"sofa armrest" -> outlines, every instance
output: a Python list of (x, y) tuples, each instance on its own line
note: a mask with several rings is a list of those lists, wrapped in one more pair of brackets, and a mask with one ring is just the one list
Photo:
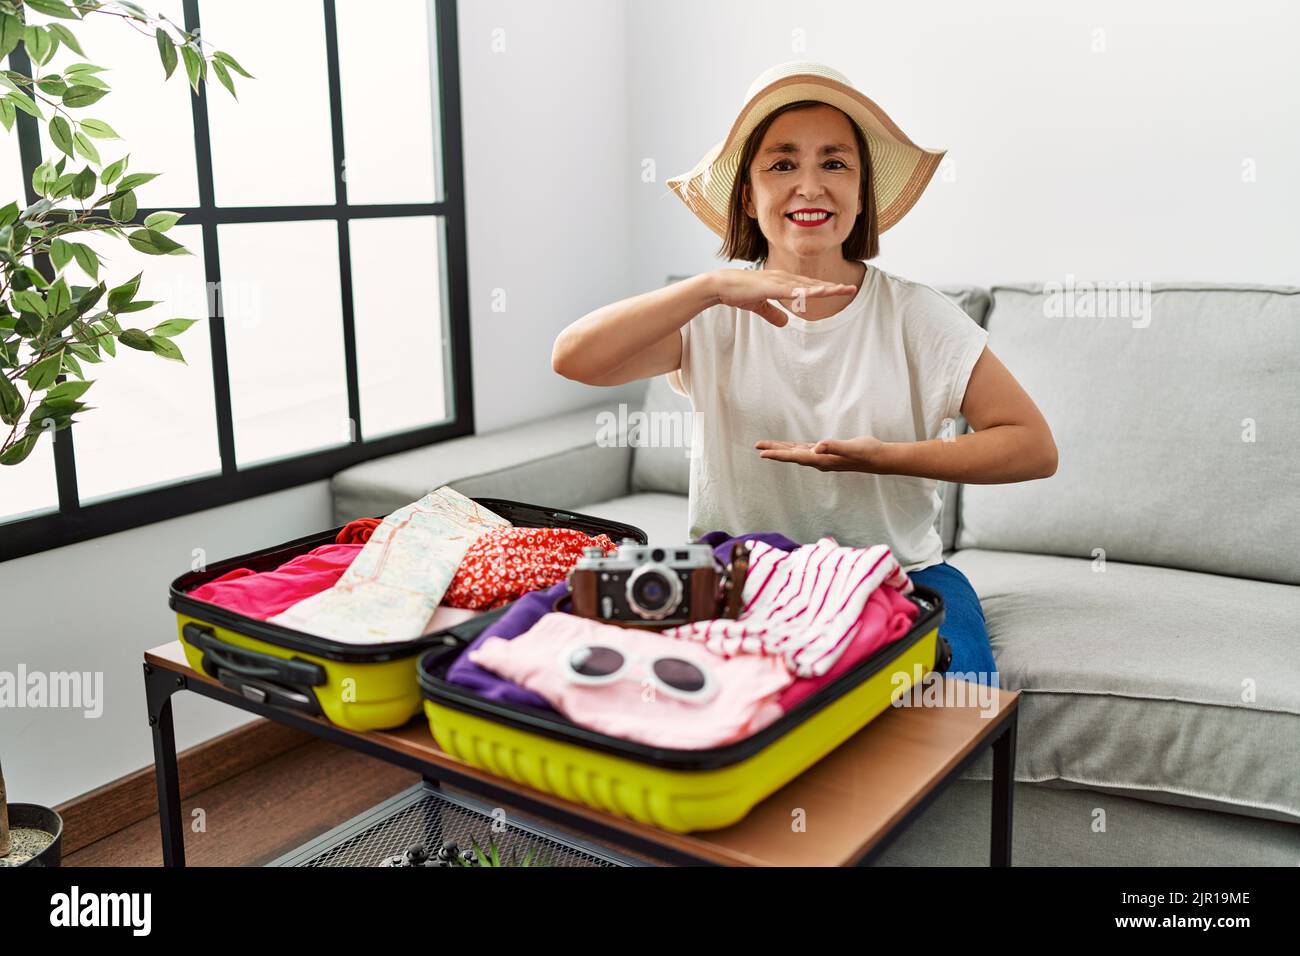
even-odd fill
[(454, 439), (373, 460), (343, 470), (331, 478), (334, 518), (338, 525), (359, 517), (385, 515), (445, 484), (466, 495), (498, 497), (558, 508), (569, 508), (628, 495), (632, 454), (624, 433), (616, 432), (618, 441), (611, 441), (610, 427), (602, 429), (598, 414), (612, 411), (607, 402), (490, 432)]

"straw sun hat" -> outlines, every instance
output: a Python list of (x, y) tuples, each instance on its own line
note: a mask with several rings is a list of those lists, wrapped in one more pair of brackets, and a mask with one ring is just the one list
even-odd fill
[(714, 233), (726, 238), (728, 205), (744, 146), (751, 132), (773, 111), (794, 101), (811, 100), (827, 103), (845, 112), (861, 129), (868, 144), (877, 207), (878, 231), (882, 233), (900, 220), (918, 200), (946, 151), (916, 146), (877, 104), (854, 88), (846, 76), (820, 63), (792, 61), (767, 69), (750, 86), (745, 102), (725, 139), (709, 150), (690, 172), (667, 179), (667, 185)]

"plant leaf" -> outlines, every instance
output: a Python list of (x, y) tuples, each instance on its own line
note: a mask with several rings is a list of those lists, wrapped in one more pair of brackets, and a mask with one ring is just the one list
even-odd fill
[(74, 136), (74, 144), (78, 152), (89, 161), (99, 165), (101, 161), (97, 150), (86, 135), (81, 132), (77, 132)]
[(41, 91), (56, 97), (61, 96), (66, 90), (68, 84), (59, 76), (55, 74), (51, 74), (40, 78), (35, 82)]
[(16, 441), (0, 455), (0, 465), (17, 465), (29, 456), (39, 438), (39, 433), (28, 433)]
[(117, 196), (110, 204), (110, 215), (120, 222), (130, 222), (134, 217), (137, 211), (137, 201), (133, 190), (128, 189)]
[(222, 62), (228, 67), (246, 78), (254, 79), (253, 75), (249, 73), (229, 54), (222, 51), (214, 51), (214, 60)]
[(0, 421), (9, 426), (15, 425), (24, 407), (24, 403), (21, 394), (17, 388), (7, 376), (0, 375)]
[(74, 144), (71, 126), (64, 116), (54, 116), (49, 123), (49, 130), (52, 142), (62, 151), (70, 156), (74, 154)]
[(116, 161), (105, 168), (101, 174), (101, 182), (106, 186), (112, 183), (122, 174), (126, 167), (129, 159), (129, 154), (121, 159)]
[(165, 232), (173, 226), (182, 218), (183, 214), (170, 211), (156, 211), (145, 218), (143, 223), (146, 228), (154, 229), (159, 232)]
[(166, 359), (186, 364), (181, 351), (177, 345), (168, 338), (159, 336), (150, 336), (149, 341), (154, 353)]
[(32, 181), (33, 189), (39, 194), (43, 196), (47, 195), (51, 185), (56, 179), (55, 170), (47, 160), (33, 170)]
[(106, 95), (107, 90), (99, 89), (80, 82), (69, 87), (63, 94), (62, 99), (63, 104), (70, 108), (79, 108), (93, 104)]
[(199, 81), (201, 70), (201, 57), (188, 46), (181, 46), (181, 55), (190, 84), (195, 93), (199, 94)]
[(233, 98), (237, 100), (237, 96), (234, 84), (225, 65), (222, 61), (214, 59), (212, 64), (214, 71), (222, 85), (229, 91)]
[[(83, 57), (87, 55), (80, 45), (78, 40), (71, 30), (62, 24), (56, 23), (51, 23), (47, 28), (54, 34), (68, 47), (79, 55)], [(33, 6), (29, 2), (28, 6)]]
[(6, 56), (14, 50), (22, 39), (24, 30), (24, 26), (18, 18), (8, 13), (0, 13), (0, 58)]
[(71, 352), (69, 349), (64, 356), (64, 367), (84, 382), (85, 378), (84, 373), (76, 359)]
[(117, 338), (120, 343), (127, 346), (138, 350), (147, 351), (153, 351), (149, 335), (140, 329), (131, 328), (123, 331)]
[(47, 308), (50, 315), (55, 316), (68, 309), (72, 302), (71, 294), (64, 279), (60, 276), (51, 286), (47, 298)]
[(110, 311), (115, 312), (131, 302), (138, 290), (143, 273), (137, 273), (134, 277), (121, 285), (114, 288), (109, 292), (108, 307)]
[(156, 40), (160, 56), (165, 73), (165, 79), (169, 79), (177, 64), (177, 56), (174, 43), (163, 27), (158, 27), (155, 33)]
[(49, 254), (51, 262), (56, 271), (62, 270), (65, 265), (72, 260), (74, 253), (71, 245), (67, 241), (57, 238), (52, 241)]
[(161, 174), (155, 173), (135, 173), (124, 177), (118, 187), (119, 190), (133, 189), (155, 178)]
[(173, 252), (184, 247), (156, 230), (142, 228), (128, 234), (128, 241), (133, 248), (150, 255), (161, 255)]
[(62, 361), (62, 350), (60, 347), (59, 351), (41, 360), (30, 368), (24, 377), (33, 392), (44, 390), (54, 382), (60, 370)]
[(13, 302), (19, 309), (36, 314), (42, 319), (47, 318), (48, 312), (44, 298), (36, 292), (27, 289), (13, 292), (11, 298)]
[(28, 95), (17, 90), (8, 92), (4, 95), (4, 99), (10, 102), (16, 107), (38, 119), (44, 119), (43, 115), (34, 102)]
[(99, 139), (121, 139), (120, 135), (106, 122), (96, 119), (85, 119), (80, 121), (80, 125), (82, 130), (89, 135)]
[(73, 242), (69, 243), (72, 253), (81, 269), (93, 279), (98, 279), (99, 258), (96, 252), (85, 244)]
[(42, 404), (56, 404), (64, 402), (74, 402), (80, 399), (90, 386), (94, 384), (94, 380), (77, 382), (67, 381), (57, 384), (44, 396)]
[(23, 40), (31, 59), (40, 64), (44, 64), (52, 54), (54, 42), (50, 34), (44, 27), (37, 25), (29, 25), (24, 29)]
[(60, 18), (77, 20), (81, 17), (69, 8), (63, 0), (26, 0), (26, 6), (46, 15)]
[(195, 324), (197, 320), (177, 318), (167, 320), (161, 323), (153, 329), (153, 334), (162, 337), (170, 338), (180, 334)]
[(72, 194), (79, 199), (89, 198), (95, 192), (97, 178), (94, 170), (88, 166), (76, 175), (73, 186)]

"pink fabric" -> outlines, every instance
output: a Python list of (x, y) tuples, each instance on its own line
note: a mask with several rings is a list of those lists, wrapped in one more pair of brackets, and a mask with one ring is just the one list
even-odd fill
[[(559, 612), (549, 612), (523, 634), (508, 641), (494, 636), (468, 653), (470, 661), (538, 694), (575, 723), (607, 734), (654, 746), (676, 749), (704, 749), (723, 745), (748, 737), (784, 714), (777, 697), (794, 680), (780, 658), (745, 654), (728, 660), (697, 644), (669, 639), (658, 633), (627, 629)], [(656, 655), (680, 658), (707, 670), (719, 690), (706, 701), (687, 702), (661, 690), (648, 681), (648, 666), (643, 660)], [(571, 683), (564, 678), (561, 660), (584, 645), (593, 643), (614, 648), (630, 658), (638, 658), (618, 681), (595, 686)]]
[(222, 575), (189, 592), (190, 597), (217, 605), (260, 620), (265, 620), (283, 611), (305, 598), (332, 587), (364, 546), (360, 544), (327, 544), (291, 559), (274, 570), (259, 573), (246, 569), (237, 569)]
[(829, 535), (789, 552), (760, 541), (752, 542), (748, 570), (742, 594), (744, 605), (737, 618), (698, 621), (664, 630), (662, 635), (700, 643), (722, 656), (749, 654), (781, 657), (793, 674), (803, 678), (824, 676), (845, 652), (871, 593), (886, 586), (907, 595), (914, 587), (887, 545), (858, 548), (840, 545)]
[(882, 647), (905, 636), (911, 628), (920, 612), (917, 606), (900, 592), (891, 587), (880, 587), (871, 593), (856, 626), (856, 630), (844, 652), (830, 669), (820, 677), (797, 679), (780, 695), (779, 702), (784, 711), (789, 711), (816, 691), (848, 671)]

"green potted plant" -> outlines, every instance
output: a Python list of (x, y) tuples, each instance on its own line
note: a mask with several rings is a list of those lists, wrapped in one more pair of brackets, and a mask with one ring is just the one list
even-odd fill
[(494, 840), (490, 840), (488, 850), (484, 851), (474, 839), (471, 849), (461, 849), (455, 841), (449, 840), (431, 855), (421, 843), (413, 844), (403, 853), (388, 857), (379, 865), (385, 867), (506, 867), (510, 866), (531, 867), (546, 866), (534, 846), (529, 846), (521, 862), (517, 859), (517, 852), (512, 852), (509, 862), (504, 861)]
[(3, 770), (0, 766), (0, 867), (30, 866), (35, 867), (59, 867), (61, 860), (61, 842), (63, 823), (59, 814), (52, 809), (33, 804), (8, 804)]
[(518, 860), (517, 853), (512, 851), (509, 862), (503, 861), (495, 841), (490, 839), (488, 850), (484, 851), (474, 840), (470, 851), (461, 854), (456, 857), (459, 866), (502, 867), (530, 867), (547, 866), (536, 851), (536, 847), (529, 846), (522, 860)]
[[(142, 273), (111, 289), (102, 280), (92, 286), (70, 284), (62, 273), (73, 260), (93, 280), (99, 277), (100, 257), (82, 240), (90, 233), (105, 233), (148, 255), (189, 255), (189, 251), (165, 234), (182, 216), (159, 210), (137, 222), (136, 189), (160, 174), (129, 171), (129, 153), (105, 163), (99, 146), (120, 139), (110, 125), (85, 112), (110, 92), (102, 66), (88, 61), (43, 71), (62, 45), (84, 59), (86, 55), (72, 27), (89, 15), (114, 16), (155, 42), (165, 81), (181, 65), (196, 96), (211, 74), (235, 96), (234, 74), (252, 78), (230, 54), (217, 50), (208, 53), (200, 37), (128, 0), (0, 0), (0, 61), (22, 47), (31, 65), (30, 75), (14, 69), (0, 70), (0, 124), (12, 135), (21, 113), (46, 126), (59, 155), (46, 158), (32, 173), (32, 187), (39, 198), (29, 206), (21, 198), (0, 205), (0, 424), (0, 465), (17, 465), (29, 456), (43, 434), (65, 429), (91, 407), (82, 400), (93, 383), (82, 368), (115, 358), (119, 346), (151, 352), (164, 359), (185, 362), (174, 339), (195, 323), (193, 319), (171, 318), (145, 329), (133, 326), (130, 315), (159, 303), (139, 297)], [(28, 23), (29, 10), (53, 19), (48, 24)]]

